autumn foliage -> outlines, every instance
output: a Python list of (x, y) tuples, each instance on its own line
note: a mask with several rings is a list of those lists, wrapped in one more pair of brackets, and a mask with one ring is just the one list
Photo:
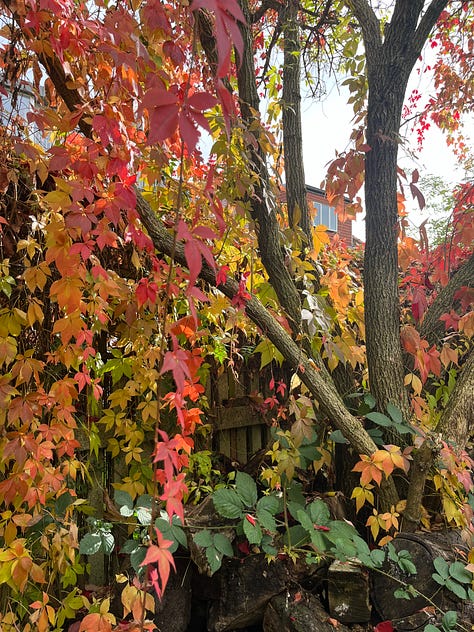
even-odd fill
[[(420, 200), (417, 178), (400, 173), (399, 211), (400, 347), (404, 360), (403, 388), (408, 403), (373, 399), (368, 374), (362, 255), (317, 227), (306, 247), (298, 226), (289, 226), (279, 191), (278, 110), (279, 78), (264, 61), (268, 42), (258, 24), (279, 25), (276, 9), (260, 16), (256, 3), (216, 0), (75, 3), (69, 0), (3, 0), (1, 40), (2, 106), (0, 178), (0, 583), (4, 590), (0, 623), (6, 630), (63, 630), (77, 617), (81, 631), (110, 631), (117, 623), (108, 594), (86, 590), (89, 557), (96, 549), (108, 552), (109, 522), (133, 530), (126, 518), (148, 510), (139, 578), (119, 574), (123, 615), (136, 630), (152, 629), (150, 585), (161, 598), (174, 564), (171, 540), (154, 524), (164, 519), (170, 528), (185, 526), (186, 476), (196, 441), (210, 430), (206, 389), (210, 370), (237, 369), (248, 346), (269, 374), (269, 395), (255, 394), (260, 408), (282, 432), (269, 454), (271, 463), (263, 472), (264, 485), (272, 489), (291, 479), (301, 463), (298, 449), (317, 432), (320, 460), (313, 459), (309, 468), (333, 481), (335, 442), (350, 440), (357, 456), (352, 467), (360, 481), (349, 489), (357, 512), (370, 505), (367, 527), (374, 542), (397, 533), (408, 498), (386, 507), (382, 489), (397, 473), (408, 478), (423, 444), (431, 449), (427, 486), (441, 500), (413, 520), (429, 529), (437, 514), (448, 525), (467, 529), (472, 517), (472, 461), (468, 454), (473, 408), (464, 398), (473, 381), (472, 338), (474, 334), (473, 194), (470, 182), (457, 187), (450, 239), (436, 249), (407, 234), (403, 194), (406, 188)], [(354, 131), (352, 149), (336, 158), (327, 175), (328, 197), (342, 216), (360, 211), (365, 157), (371, 150), (362, 136), (366, 89), (356, 81), (360, 59), (348, 42), (357, 37), (350, 12), (340, 5), (340, 22), (327, 14), (317, 28), (304, 11), (313, 42), (324, 49), (326, 38), (341, 42), (362, 127)], [(440, 60), (435, 70), (442, 100), (428, 104), (422, 116), (448, 129), (462, 159), (470, 156), (457, 124), (446, 117), (455, 98), (467, 109), (459, 83), (472, 86), (472, 36), (466, 53), (457, 39), (457, 18), (467, 34), (473, 19), (470, 3), (461, 3), (459, 19), (444, 11), (431, 44), (458, 61), (449, 71)], [(262, 121), (245, 100), (242, 72), (253, 53), (265, 68), (270, 121)], [(296, 316), (267, 263), (275, 252), (282, 259), (281, 276), (288, 275), (299, 306)], [(267, 219), (279, 242), (261, 241)], [(115, 493), (125, 494), (125, 514), (114, 501)], [(290, 379), (270, 373), (283, 362)], [(91, 500), (90, 490), (99, 488), (100, 500)], [(458, 405), (456, 423), (447, 413)], [(267, 179), (266, 164), (275, 169)], [(261, 215), (254, 209), (268, 203)]]

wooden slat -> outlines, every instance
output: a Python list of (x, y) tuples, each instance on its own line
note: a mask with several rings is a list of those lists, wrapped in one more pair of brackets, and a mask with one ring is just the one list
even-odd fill
[(215, 407), (216, 418), (215, 425), (216, 430), (222, 430), (234, 428), (240, 428), (248, 426), (260, 425), (263, 421), (261, 415), (256, 412), (250, 405), (244, 406)]

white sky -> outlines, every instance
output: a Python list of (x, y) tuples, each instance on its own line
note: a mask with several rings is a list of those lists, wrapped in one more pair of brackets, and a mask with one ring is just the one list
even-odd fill
[[(319, 187), (324, 179), (328, 162), (332, 161), (336, 156), (336, 150), (341, 152), (347, 149), (352, 123), (352, 107), (347, 105), (348, 90), (335, 86), (323, 102), (306, 98), (302, 103), (303, 147), (306, 184)], [(435, 175), (453, 183), (463, 180), (464, 174), (451, 150), (447, 146), (442, 132), (433, 124), (426, 134), (423, 150), (417, 157), (416, 163), (401, 146), (399, 153), (399, 164), (402, 168), (410, 170), (418, 168), (421, 177), (425, 175)], [(431, 77), (425, 73), (418, 74), (415, 69), (407, 91), (408, 96), (415, 87), (424, 95), (432, 91)], [(426, 217), (412, 200), (407, 198), (407, 207), (410, 211), (409, 220), (418, 227)], [(353, 232), (355, 236), (364, 239), (365, 227), (362, 214), (354, 223)], [(469, 135), (474, 139), (474, 116), (471, 115), (469, 123), (466, 128)], [(413, 138), (412, 152), (416, 145), (416, 137)], [(406, 133), (403, 128), (402, 135)]]

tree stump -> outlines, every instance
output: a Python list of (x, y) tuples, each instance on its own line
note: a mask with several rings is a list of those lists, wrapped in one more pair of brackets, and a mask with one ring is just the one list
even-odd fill
[[(444, 531), (431, 533), (401, 533), (391, 543), (397, 552), (404, 550), (408, 551), (417, 570), (417, 574), (411, 575), (401, 570), (396, 562), (392, 562), (387, 556), (381, 572), (373, 571), (371, 575), (371, 593), (372, 603), (382, 620), (390, 620), (400, 632), (409, 632), (420, 629), (432, 618), (429, 608), (431, 602), (443, 610), (456, 610), (460, 620), (470, 624), (474, 617), (474, 607), (472, 603), (461, 602), (454, 594), (440, 586), (432, 577), (436, 571), (432, 561), (437, 557), (443, 557), (449, 564), (461, 558), (460, 552), (468, 553), (468, 548), (462, 540), (459, 531)], [(394, 594), (396, 590), (410, 584), (420, 594), (409, 599), (397, 598)]]
[(328, 594), (329, 610), (331, 617), (337, 619), (342, 623), (364, 623), (369, 621), (371, 617), (371, 607), (369, 601), (369, 584), (367, 572), (358, 565), (350, 562), (351, 561), (343, 562), (336, 560), (331, 565), (328, 571)]
[(273, 598), (266, 608), (263, 623), (263, 632), (334, 632), (337, 628), (337, 632), (346, 632), (350, 629), (340, 624), (335, 629), (334, 624), (330, 622), (328, 614), (317, 597), (305, 591), (298, 591), (298, 599), (294, 594), (284, 593)]

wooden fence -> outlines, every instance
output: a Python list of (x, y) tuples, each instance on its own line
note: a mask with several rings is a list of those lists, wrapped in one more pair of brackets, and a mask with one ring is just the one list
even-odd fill
[(261, 372), (257, 366), (248, 363), (238, 369), (238, 373), (228, 368), (219, 374), (215, 371), (211, 372), (210, 387), (208, 393), (210, 404), (209, 419), (213, 428), (212, 448), (216, 452), (223, 454), (232, 461), (236, 461), (241, 464), (245, 464), (254, 454), (268, 445), (270, 434), (269, 421), (268, 416), (263, 414), (256, 397), (257, 393), (268, 393), (268, 371)]

